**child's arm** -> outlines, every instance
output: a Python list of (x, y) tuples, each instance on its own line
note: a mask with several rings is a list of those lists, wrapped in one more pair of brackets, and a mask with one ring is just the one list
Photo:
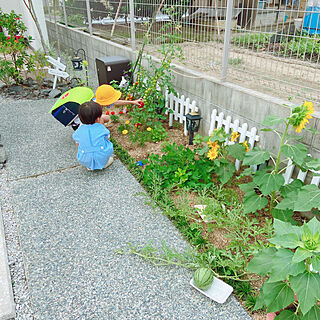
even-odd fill
[(119, 100), (114, 103), (115, 106), (132, 105), (134, 105), (139, 106), (142, 101), (142, 98), (139, 98), (139, 99), (131, 101), (125, 100)]

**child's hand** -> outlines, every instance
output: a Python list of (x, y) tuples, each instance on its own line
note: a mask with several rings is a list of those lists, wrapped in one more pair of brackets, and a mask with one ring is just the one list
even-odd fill
[(139, 99), (132, 101), (132, 103), (133, 105), (140, 106), (141, 101), (142, 103), (142, 98), (139, 98)]

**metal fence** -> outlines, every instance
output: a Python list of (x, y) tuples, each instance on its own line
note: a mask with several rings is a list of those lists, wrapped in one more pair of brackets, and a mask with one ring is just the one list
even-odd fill
[(306, 98), (320, 104), (320, 0), (174, 0), (43, 0), (48, 19), (54, 19), (54, 11), (58, 22), (84, 29), (93, 34), (139, 49), (145, 42), (145, 50), (156, 56), (164, 41), (172, 41), (181, 48), (185, 57), (184, 64), (191, 69), (196, 69), (219, 78), (240, 84), (245, 87), (287, 99), (299, 102)]

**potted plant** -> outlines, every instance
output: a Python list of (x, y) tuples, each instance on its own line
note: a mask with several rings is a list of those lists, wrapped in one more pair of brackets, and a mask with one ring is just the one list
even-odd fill
[(299, 227), (283, 221), (274, 219), (274, 237), (269, 240), (270, 246), (263, 249), (250, 261), (247, 267), (249, 271), (264, 276), (269, 277), (262, 286), (254, 310), (261, 309), (265, 307), (268, 313), (276, 313), (272, 315), (269, 314), (267, 319), (272, 319), (271, 315), (276, 320), (288, 319), (295, 320), (314, 320), (320, 318), (320, 307), (318, 303), (320, 299), (320, 223), (315, 217), (313, 219)]

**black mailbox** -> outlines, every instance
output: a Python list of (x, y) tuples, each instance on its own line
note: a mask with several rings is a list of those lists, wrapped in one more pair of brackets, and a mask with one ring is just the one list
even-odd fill
[(109, 56), (111, 57), (96, 58), (96, 65), (98, 77), (99, 85), (106, 84), (110, 84), (110, 82), (114, 80), (120, 83), (122, 79), (122, 77), (126, 72), (130, 77), (131, 73), (129, 71), (131, 67), (130, 61), (128, 58), (120, 56)]

